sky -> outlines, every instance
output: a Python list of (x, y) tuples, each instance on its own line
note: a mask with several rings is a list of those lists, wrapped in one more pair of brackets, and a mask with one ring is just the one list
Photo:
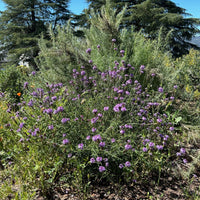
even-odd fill
[[(192, 17), (199, 18), (200, 18), (200, 0), (170, 0), (177, 4), (177, 6), (181, 7), (187, 10), (186, 11), (186, 12), (192, 14)], [(71, 0), (71, 2), (69, 8), (72, 12), (76, 14), (80, 14), (84, 8), (87, 8), (87, 5), (86, 0)], [(0, 11), (2, 11), (6, 9), (5, 5), (3, 1), (4, 0), (0, 0)]]

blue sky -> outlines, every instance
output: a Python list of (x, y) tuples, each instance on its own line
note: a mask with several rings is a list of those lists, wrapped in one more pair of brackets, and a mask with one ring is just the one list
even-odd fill
[[(200, 0), (171, 0), (179, 6), (183, 8), (185, 8), (188, 13), (192, 14), (192, 17), (199, 18), (200, 18)], [(86, 0), (71, 0), (70, 6), (69, 8), (72, 12), (76, 14), (80, 14), (83, 9), (88, 7), (87, 6)], [(2, 0), (0, 0), (0, 9), (1, 11), (5, 9), (5, 5)]]

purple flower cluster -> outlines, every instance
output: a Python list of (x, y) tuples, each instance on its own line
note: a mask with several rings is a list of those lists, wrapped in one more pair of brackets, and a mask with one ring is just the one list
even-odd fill
[[(93, 69), (89, 75), (85, 67), (81, 65), (80, 70), (76, 69), (72, 69), (72, 78), (69, 82), (70, 87), (66, 87), (61, 84), (51, 84), (47, 83), (44, 90), (40, 88), (34, 89), (29, 86), (28, 82), (23, 83), (27, 93), (30, 89), (30, 95), (25, 103), (21, 102), (18, 105), (20, 110), (13, 115), (12, 120), (18, 122), (17, 129), (12, 131), (18, 132), (20, 142), (25, 145), (28, 143), (41, 140), (45, 145), (45, 138), (51, 150), (63, 152), (70, 160), (73, 154), (73, 158), (79, 159), (79, 163), (87, 161), (97, 170), (101, 173), (109, 169), (115, 173), (119, 168), (129, 175), (133, 177), (132, 169), (137, 169), (137, 165), (144, 167), (148, 167), (142, 163), (151, 161), (152, 165), (158, 166), (157, 159), (163, 157), (163, 161), (169, 154), (168, 149), (174, 146), (174, 125), (166, 114), (160, 111), (164, 102), (169, 101), (173, 104), (174, 97), (170, 94), (160, 99), (164, 90), (161, 86), (155, 91), (159, 98), (156, 103), (147, 89), (139, 81), (135, 79), (136, 75), (142, 77), (146, 75), (147, 71), (142, 64), (137, 70), (128, 63), (124, 56), (125, 50), (119, 52), (119, 60), (114, 62), (114, 67), (106, 71), (98, 70), (97, 65), (94, 65), (92, 60), (89, 61)], [(187, 153), (182, 147), (176, 156), (183, 156)], [(89, 47), (85, 52), (90, 55), (92, 51)], [(112, 39), (112, 45), (114, 49), (116, 39)], [(98, 45), (98, 54), (103, 49)], [(8, 111), (12, 114), (12, 107), (8, 107)], [(155, 79), (156, 77), (150, 75), (150, 78)], [(27, 107), (28, 112), (23, 112)], [(146, 170), (141, 168), (140, 172)], [(188, 161), (183, 160), (184, 164)], [(0, 96), (4, 96), (1, 92)], [(137, 73), (140, 72), (145, 74)]]
[(125, 105), (124, 101), (123, 103), (118, 104), (114, 106), (113, 110), (115, 111), (113, 112), (118, 112), (122, 111), (123, 112), (127, 110), (125, 106)]

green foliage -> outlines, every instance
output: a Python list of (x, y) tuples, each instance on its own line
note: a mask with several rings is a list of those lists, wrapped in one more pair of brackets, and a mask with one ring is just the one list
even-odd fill
[(199, 83), (200, 79), (200, 72), (199, 74), (200, 68), (200, 55), (199, 51), (193, 49), (192, 48), (188, 54), (182, 57), (182, 59), (178, 59), (175, 61), (175, 65), (178, 70), (180, 67), (180, 71), (177, 82), (179, 82), (180, 87), (182, 88), (186, 98), (191, 98), (195, 100), (198, 100), (200, 97), (200, 87)]
[(0, 91), (4, 93), (5, 93), (6, 96), (10, 104), (15, 103), (19, 103), (20, 101), (21, 95), (23, 92), (23, 84), (25, 80), (27, 77), (29, 69), (25, 66), (10, 66), (5, 69), (0, 71)]
[(184, 54), (188, 53), (188, 49), (192, 47), (198, 49), (198, 47), (188, 42), (195, 34), (199, 32), (197, 26), (199, 23), (199, 19), (195, 18), (185, 18), (185, 16), (190, 14), (186, 13), (185, 9), (179, 7), (173, 2), (169, 0), (147, 0), (133, 1), (109, 0), (111, 1), (101, 0), (88, 0), (89, 6), (88, 11), (94, 9), (96, 13), (101, 13), (101, 7), (109, 2), (112, 4), (112, 8), (117, 11), (117, 13), (123, 10), (126, 5), (127, 8), (123, 20), (121, 24), (121, 28), (126, 27), (128, 30), (132, 25), (136, 31), (140, 31), (144, 34), (149, 38), (153, 39), (157, 38), (160, 28), (162, 28), (166, 35), (171, 31), (171, 36), (169, 41), (170, 51), (175, 57), (179, 57)]
[(41, 72), (45, 82), (65, 82), (69, 79), (70, 73), (75, 66), (80, 65), (88, 66), (88, 62), (86, 60), (85, 45), (85, 41), (80, 39), (73, 34), (73, 30), (69, 23), (67, 24), (69, 25), (62, 27), (57, 26), (56, 33), (54, 32), (50, 26), (49, 30), (49, 34), (51, 39), (50, 42), (45, 40), (43, 37), (39, 41), (40, 53), (38, 57), (38, 62), (39, 68)]
[(67, 0), (56, 2), (52, 0), (45, 1), (41, 0), (36, 1), (34, 0), (15, 0), (17, 1), (3, 0), (7, 5), (7, 9), (1, 13), (0, 20), (0, 30), (1, 52), (5, 51), (7, 56), (9, 56), (8, 61), (17, 64), (19, 63), (20, 57), (22, 55), (24, 55), (25, 61), (28, 61), (30, 65), (37, 69), (34, 59), (38, 54), (39, 50), (38, 45), (38, 41), (42, 32), (47, 39), (47, 27), (51, 22), (55, 26), (57, 24), (61, 24), (69, 19), (69, 12), (67, 8), (69, 1)]
[[(39, 61), (40, 65), (40, 69), (45, 82), (66, 82), (69, 78), (69, 74), (73, 68), (79, 68), (83, 66), (90, 71), (95, 64), (101, 71), (107, 70), (111, 67), (109, 65), (115, 61), (120, 62), (118, 63), (124, 62), (125, 66), (131, 62), (137, 72), (135, 77), (146, 87), (149, 83), (149, 74), (157, 74), (152, 83), (156, 89), (160, 83), (169, 88), (170, 87), (169, 82), (174, 85), (175, 77), (175, 71), (173, 66), (165, 67), (166, 59), (170, 62), (172, 59), (170, 53), (165, 51), (168, 47), (168, 42), (170, 37), (170, 33), (164, 37), (165, 32), (161, 28), (157, 39), (151, 40), (145, 37), (141, 32), (135, 33), (133, 28), (120, 30), (120, 26), (126, 9), (119, 13), (113, 12), (112, 4), (107, 3), (101, 10), (104, 15), (96, 14), (91, 10), (90, 17), (90, 23), (91, 25), (89, 29), (83, 29), (86, 38), (79, 38), (73, 34), (73, 32), (69, 24), (65, 27), (57, 27), (57, 33), (55, 34), (50, 27), (51, 42), (47, 42), (42, 38), (39, 43), (40, 49)], [(142, 75), (139, 70), (141, 65), (145, 65), (148, 72)], [(89, 48), (93, 50), (88, 53), (85, 52)], [(122, 50), (126, 51), (123, 55), (119, 52)], [(89, 59), (91, 63), (87, 63)]]

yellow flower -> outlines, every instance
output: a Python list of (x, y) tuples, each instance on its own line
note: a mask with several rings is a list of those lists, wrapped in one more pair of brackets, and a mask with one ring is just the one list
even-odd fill
[(199, 93), (198, 89), (194, 91), (194, 98), (197, 98), (197, 100), (200, 96), (200, 91)]
[(191, 93), (191, 87), (187, 84), (186, 88), (185, 89), (187, 93)]

